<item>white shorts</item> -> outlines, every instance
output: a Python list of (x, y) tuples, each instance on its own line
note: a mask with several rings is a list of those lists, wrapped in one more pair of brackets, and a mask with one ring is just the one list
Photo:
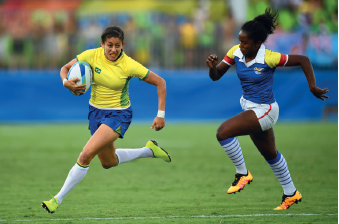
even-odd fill
[(251, 101), (247, 100), (242, 97), (241, 96), (240, 102), (241, 106), (244, 111), (249, 110), (253, 110), (255, 113), (261, 126), (263, 132), (273, 127), (273, 125), (277, 122), (279, 115), (279, 107), (277, 103), (278, 102), (275, 102), (271, 104), (258, 104)]

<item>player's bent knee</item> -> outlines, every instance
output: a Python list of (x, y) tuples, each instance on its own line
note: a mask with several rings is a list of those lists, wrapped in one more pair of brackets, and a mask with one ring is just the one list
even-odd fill
[(102, 163), (102, 167), (105, 169), (109, 169), (118, 165), (118, 161), (114, 161), (110, 163)]
[(227, 139), (231, 137), (226, 131), (222, 131), (219, 129), (218, 128), (216, 135), (216, 137), (218, 141), (222, 141)]

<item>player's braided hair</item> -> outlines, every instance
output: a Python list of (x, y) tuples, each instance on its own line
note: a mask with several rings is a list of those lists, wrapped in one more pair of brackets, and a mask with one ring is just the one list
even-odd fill
[(278, 24), (277, 19), (279, 15), (279, 14), (278, 10), (273, 9), (270, 7), (265, 8), (265, 13), (260, 15), (256, 17), (252, 20), (245, 23), (241, 28), (241, 30), (245, 31), (250, 39), (252, 39), (255, 43), (259, 41), (262, 43), (264, 43), (269, 35), (273, 33), (275, 29)]
[(122, 29), (118, 26), (113, 25), (106, 28), (103, 32), (101, 36), (101, 40), (104, 44), (107, 38), (110, 38), (115, 37), (120, 39), (123, 43), (124, 41), (124, 33)]

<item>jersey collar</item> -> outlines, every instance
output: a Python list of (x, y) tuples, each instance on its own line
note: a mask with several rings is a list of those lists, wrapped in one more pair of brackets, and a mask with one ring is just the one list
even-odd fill
[(259, 49), (255, 58), (251, 61), (247, 63), (246, 64), (245, 57), (240, 50), (240, 48), (237, 48), (233, 54), (234, 56), (238, 57), (240, 62), (242, 62), (248, 67), (249, 67), (256, 63), (265, 64), (265, 49), (266, 49), (264, 44), (261, 44), (260, 48)]

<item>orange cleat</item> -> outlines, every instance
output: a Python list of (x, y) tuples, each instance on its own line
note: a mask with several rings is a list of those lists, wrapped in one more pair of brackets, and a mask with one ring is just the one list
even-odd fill
[(296, 190), (294, 194), (291, 196), (283, 195), (282, 200), (282, 201), (281, 205), (280, 205), (273, 210), (285, 210), (289, 208), (289, 207), (295, 203), (296, 204), (298, 204), (298, 202), (301, 202), (302, 196), (299, 191)]
[(252, 183), (253, 178), (250, 172), (248, 171), (247, 175), (239, 174), (237, 174), (236, 173), (234, 182), (233, 182), (231, 187), (229, 188), (227, 193), (230, 194), (234, 193), (239, 192), (243, 189), (245, 185), (250, 184), (251, 181)]

